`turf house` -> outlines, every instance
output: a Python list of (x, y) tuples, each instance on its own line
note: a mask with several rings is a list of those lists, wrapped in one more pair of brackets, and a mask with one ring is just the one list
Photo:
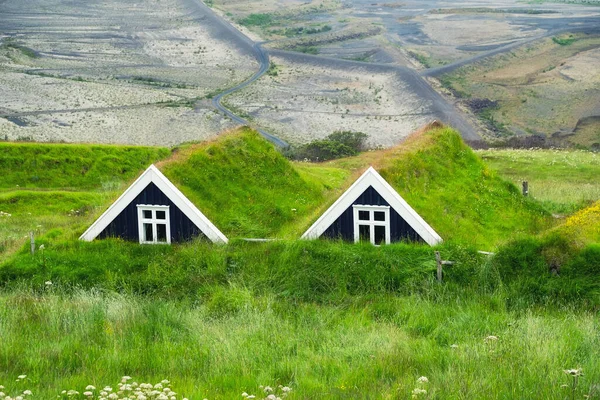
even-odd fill
[(97, 238), (118, 237), (126, 240), (137, 241), (141, 244), (167, 244), (186, 241), (198, 236), (204, 236), (214, 243), (227, 243), (228, 238), (193, 204), (155, 166), (151, 165), (79, 238), (85, 241), (91, 241)]
[(441, 242), (441, 238), (393, 188), (388, 184), (374, 168), (370, 167), (345, 193), (303, 234), (302, 239), (315, 239), (321, 237), (342, 239), (355, 242), (364, 241), (370, 242), (375, 245), (387, 244), (400, 241), (407, 241), (424, 242), (432, 246)]

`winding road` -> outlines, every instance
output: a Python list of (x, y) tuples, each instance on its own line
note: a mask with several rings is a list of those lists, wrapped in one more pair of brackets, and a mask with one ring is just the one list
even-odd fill
[[(212, 103), (215, 108), (225, 114), (234, 121), (244, 125), (250, 125), (250, 123), (245, 119), (235, 114), (229, 109), (222, 105), (221, 101), (224, 97), (245, 87), (256, 81), (266, 73), (269, 67), (269, 61), (268, 54), (260, 43), (254, 43), (253, 48), (256, 53), (256, 57), (260, 64), (260, 68), (255, 74), (245, 81), (218, 94), (212, 99)], [(286, 148), (290, 145), (281, 139), (259, 128), (254, 127), (261, 135), (274, 144), (282, 148)]]
[(245, 35), (232, 25), (219, 16), (209, 7), (199, 0), (182, 0), (194, 14), (196, 20), (212, 30), (213, 34), (217, 37), (230, 42), (244, 52), (254, 57), (259, 62), (259, 69), (256, 73), (246, 80), (220, 93), (212, 98), (212, 105), (218, 110), (234, 121), (242, 125), (252, 126), (256, 130), (265, 138), (275, 145), (281, 148), (286, 148), (290, 145), (283, 140), (255, 126), (245, 119), (231, 111), (222, 104), (222, 99), (228, 95), (242, 89), (256, 81), (266, 73), (269, 67), (269, 59), (267, 51), (263, 48), (259, 42), (255, 42)]

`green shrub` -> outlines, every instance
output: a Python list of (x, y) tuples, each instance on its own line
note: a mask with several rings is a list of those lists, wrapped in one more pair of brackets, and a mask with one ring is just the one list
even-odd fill
[(327, 139), (316, 140), (304, 145), (289, 149), (287, 155), (290, 158), (297, 160), (324, 161), (357, 155), (361, 151), (365, 150), (365, 143), (368, 135), (361, 132), (345, 131), (336, 131), (325, 138)]

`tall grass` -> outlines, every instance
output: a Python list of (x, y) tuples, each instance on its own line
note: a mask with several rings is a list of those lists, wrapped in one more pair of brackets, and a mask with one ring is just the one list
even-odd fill
[[(437, 273), (433, 249), (427, 246), (402, 244), (389, 245), (378, 248), (367, 244), (359, 245), (327, 241), (300, 241), (261, 243), (234, 242), (225, 246), (216, 246), (209, 243), (196, 242), (180, 246), (143, 246), (118, 240), (104, 240), (89, 243), (76, 241), (56, 242), (47, 239), (40, 242), (45, 247), (32, 256), (27, 245), (22, 252), (0, 266), (0, 280), (6, 287), (22, 280), (41, 288), (49, 280), (65, 287), (96, 288), (163, 298), (210, 302), (217, 311), (221, 306), (225, 311), (242, 307), (247, 299), (243, 296), (223, 297), (223, 291), (235, 286), (259, 295), (267, 295), (295, 301), (342, 304), (348, 297), (368, 295), (404, 295), (429, 293)], [(455, 265), (444, 269), (444, 285), (485, 294), (493, 292), (510, 297), (509, 305), (575, 305), (590, 308), (600, 305), (600, 274), (598, 245), (576, 248), (560, 236), (551, 235), (547, 238), (518, 240), (500, 248), (496, 257), (490, 260), (473, 249), (449, 243), (437, 248), (444, 259), (455, 261)]]
[[(171, 380), (175, 391), (190, 398), (229, 399), (239, 397), (242, 392), (257, 393), (260, 385), (289, 385), (293, 387), (293, 398), (409, 398), (420, 376), (428, 377), (426, 398), (462, 398), (479, 399), (502, 398), (564, 399), (569, 392), (560, 385), (571, 384), (563, 369), (582, 368), (585, 374), (576, 390), (577, 397), (592, 393), (600, 378), (600, 340), (597, 334), (599, 320), (596, 314), (571, 309), (506, 311), (493, 297), (451, 297), (440, 301), (416, 296), (353, 297), (344, 305), (322, 305), (282, 301), (269, 296), (255, 296), (241, 288), (236, 288), (250, 300), (243, 307), (226, 314), (214, 314), (209, 304), (168, 301), (80, 290), (68, 295), (50, 286), (43, 295), (19, 288), (0, 295), (0, 333), (3, 339), (0, 348), (0, 382), (14, 382), (16, 375), (28, 374), (27, 386), (40, 398), (53, 398), (63, 389), (83, 389), (88, 383), (100, 387), (108, 382), (117, 382), (124, 373), (146, 381)], [(491, 335), (499, 340), (485, 339)]]

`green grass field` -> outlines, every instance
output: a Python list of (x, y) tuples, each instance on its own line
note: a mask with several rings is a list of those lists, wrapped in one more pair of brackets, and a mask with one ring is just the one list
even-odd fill
[[(593, 153), (496, 151), (473, 152), (450, 129), (438, 128), (411, 137), (403, 146), (321, 164), (290, 163), (254, 132), (242, 130), (207, 143), (182, 146), (171, 153), (164, 149), (132, 148), (128, 163), (117, 169), (123, 148), (106, 146), (103, 151), (88, 154), (85, 145), (46, 150), (43, 145), (28, 145), (20, 162), (18, 144), (12, 145), (10, 161), (0, 159), (0, 170), (8, 182), (0, 192), (0, 374), (1, 391), (14, 397), (24, 390), (33, 390), (32, 399), (54, 399), (64, 390), (77, 390), (81, 394), (61, 397), (83, 400), (86, 385), (115, 387), (124, 374), (141, 383), (169, 379), (178, 399), (240, 399), (243, 392), (265, 398), (268, 394), (259, 386), (291, 386), (290, 399), (553, 399), (600, 398), (600, 315), (600, 204), (595, 185), (598, 165)], [(149, 163), (159, 161), (158, 167), (233, 240), (226, 246), (199, 241), (173, 246), (144, 246), (115, 239), (81, 242), (77, 238)], [(373, 165), (447, 241), (436, 248), (403, 243), (380, 247), (331, 241), (301, 241), (295, 240), (369, 165)], [(434, 249), (456, 264), (444, 267), (444, 283), (437, 282)], [(532, 197), (523, 199), (516, 185), (522, 177), (529, 179)], [(260, 235), (286, 239), (252, 244), (239, 238)], [(37, 251), (31, 256), (24, 235), (35, 230)], [(562, 221), (552, 218), (549, 212), (569, 212), (590, 205)], [(100, 168), (107, 151), (117, 158), (112, 168)], [(593, 187), (581, 198), (571, 193), (585, 183)], [(19, 165), (28, 165), (41, 179), (32, 181)], [(34, 167), (30, 158), (44, 154), (50, 159)], [(561, 190), (538, 191), (542, 182), (550, 183)], [(584, 375), (576, 379), (564, 371), (581, 368)], [(478, 253), (480, 249), (496, 251), (494, 258)], [(51, 159), (77, 159), (66, 166)], [(81, 174), (85, 164), (94, 175)]]
[[(286, 385), (292, 388), (290, 399), (409, 399), (415, 387), (425, 389), (428, 393), (416, 397), (426, 399), (466, 399), (522, 398), (533, 399), (597, 398), (596, 384), (600, 379), (600, 343), (597, 333), (599, 321), (597, 313), (574, 309), (556, 309), (506, 310), (498, 297), (430, 291), (432, 298), (417, 296), (355, 296), (340, 304), (291, 303), (267, 296), (255, 296), (238, 287), (239, 296), (249, 300), (241, 309), (216, 318), (208, 305), (87, 291), (65, 295), (51, 289), (42, 295), (19, 289), (0, 295), (2, 345), (0, 349), (0, 382), (8, 388), (31, 389), (36, 399), (52, 399), (63, 390), (75, 389), (82, 393), (87, 385), (114, 387), (124, 373), (139, 381), (171, 380), (174, 391), (191, 399), (236, 399), (244, 392), (257, 395), (264, 394), (258, 385)], [(585, 374), (572, 392), (572, 379), (562, 370), (580, 367)], [(27, 373), (25, 381), (15, 383), (16, 376)], [(422, 376), (428, 377), (429, 383), (420, 384), (416, 381)]]
[(523, 180), (529, 181), (529, 191), (531, 196), (542, 203), (545, 208), (554, 213), (569, 214), (582, 207), (600, 198), (600, 154), (586, 151), (544, 150), (493, 150), (477, 151), (477, 153), (491, 169), (497, 171), (499, 175), (511, 181), (520, 187)]

